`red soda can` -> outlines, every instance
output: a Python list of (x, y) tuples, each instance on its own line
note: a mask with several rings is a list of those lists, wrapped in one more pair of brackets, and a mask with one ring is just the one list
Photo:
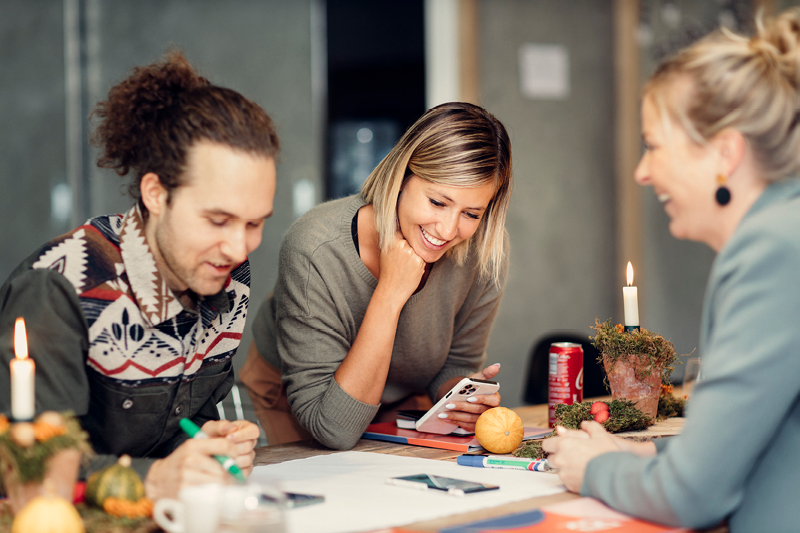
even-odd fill
[(562, 342), (563, 343), (552, 343), (549, 354), (549, 427), (555, 427), (555, 404), (570, 404), (583, 402), (583, 350), (581, 344)]

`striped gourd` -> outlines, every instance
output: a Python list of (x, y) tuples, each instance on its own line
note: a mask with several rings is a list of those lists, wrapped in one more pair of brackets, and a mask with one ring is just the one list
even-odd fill
[(144, 497), (145, 493), (143, 484), (139, 476), (131, 466), (131, 459), (129, 455), (124, 455), (119, 458), (118, 462), (102, 469), (92, 474), (87, 481), (85, 496), (86, 502), (102, 509), (104, 500), (108, 497), (113, 497), (135, 502)]

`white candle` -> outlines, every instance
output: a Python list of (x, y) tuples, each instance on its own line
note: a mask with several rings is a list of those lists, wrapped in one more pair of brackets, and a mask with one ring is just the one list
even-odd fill
[(10, 362), (11, 391), (11, 415), (16, 420), (28, 420), (33, 419), (35, 412), (35, 363), (28, 356), (27, 342), (24, 319), (20, 317), (16, 319), (14, 340), (15, 346), (15, 359)]
[(639, 328), (638, 298), (638, 290), (636, 286), (632, 286), (633, 280), (633, 271), (632, 264), (628, 261), (627, 270), (627, 282), (628, 286), (623, 287), (624, 311), (624, 322), (626, 329)]

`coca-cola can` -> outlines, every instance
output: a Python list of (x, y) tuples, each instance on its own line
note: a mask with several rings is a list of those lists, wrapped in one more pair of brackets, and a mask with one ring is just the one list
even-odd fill
[(555, 427), (555, 405), (560, 404), (570, 404), (583, 402), (583, 350), (581, 344), (562, 342), (563, 343), (552, 343), (549, 354), (549, 427)]

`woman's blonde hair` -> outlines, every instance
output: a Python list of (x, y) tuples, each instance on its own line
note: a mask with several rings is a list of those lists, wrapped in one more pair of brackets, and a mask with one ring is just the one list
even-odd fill
[(498, 283), (504, 252), (504, 225), (512, 187), (511, 147), (508, 135), (502, 123), (483, 108), (467, 103), (454, 102), (440, 105), (429, 110), (409, 128), (400, 140), (369, 176), (360, 191), (366, 202), (373, 205), (376, 226), (382, 250), (394, 243), (398, 197), (405, 181), (414, 175), (430, 182), (450, 186), (470, 188), (482, 186), (488, 183), (494, 184), (495, 192), (473, 237), (459, 244), (447, 252), (461, 265), (474, 244), (482, 276), (489, 277)]
[[(681, 124), (694, 141), (703, 144), (725, 128), (732, 128), (742, 133), (752, 148), (765, 180), (775, 181), (800, 170), (800, 65), (800, 8), (794, 8), (764, 22), (759, 15), (756, 21), (757, 32), (751, 37), (738, 35), (724, 28), (684, 49), (661, 64), (645, 86), (644, 95), (652, 98), (658, 109), (667, 113)], [(674, 89), (676, 81), (688, 78), (690, 90), (679, 97)]]

